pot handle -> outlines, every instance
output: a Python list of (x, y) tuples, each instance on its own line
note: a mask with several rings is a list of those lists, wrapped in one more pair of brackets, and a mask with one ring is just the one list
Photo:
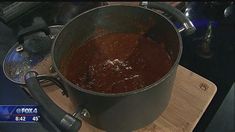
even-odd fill
[(64, 86), (59, 80), (57, 77), (57, 74), (53, 74), (51, 75), (37, 75), (37, 79), (40, 80), (48, 80), (52, 82), (58, 86), (62, 91), (62, 95), (66, 95), (64, 96), (68, 97), (68, 93)]
[(76, 132), (79, 130), (82, 124), (81, 120), (79, 120), (63, 110), (54, 103), (47, 95), (40, 86), (37, 76), (38, 75), (37, 72), (33, 71), (30, 71), (25, 74), (25, 81), (28, 89), (31, 94), (36, 101), (41, 105), (43, 109), (45, 109), (52, 120), (56, 125), (59, 128), (63, 131)]
[(18, 41), (20, 44), (24, 43), (24, 37), (28, 35), (30, 35), (34, 33), (41, 32), (39, 31), (46, 33), (44, 34), (49, 35), (50, 33), (50, 31), (47, 25), (43, 20), (42, 23), (38, 23), (29, 27), (27, 27), (19, 31), (19, 33), (17, 35)]
[(143, 1), (138, 5), (143, 6), (148, 8), (152, 8), (161, 10), (175, 17), (178, 21), (182, 23), (183, 27), (179, 29), (179, 32), (184, 32), (188, 35), (189, 35), (193, 34), (196, 30), (195, 26), (192, 23), (189, 19), (190, 18), (188, 18), (179, 10), (178, 9), (171, 6), (162, 2), (151, 2)]

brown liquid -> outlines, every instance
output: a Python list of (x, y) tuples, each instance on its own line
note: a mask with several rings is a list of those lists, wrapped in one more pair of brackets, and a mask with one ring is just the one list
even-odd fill
[(108, 93), (118, 93), (130, 91), (137, 89), (142, 88), (155, 82), (165, 75), (169, 70), (171, 66), (171, 60), (167, 52), (165, 51), (163, 43), (158, 43), (148, 38), (144, 37), (140, 34), (128, 33), (111, 33), (100, 37), (86, 41), (82, 46), (78, 48), (72, 49), (71, 54), (67, 59), (67, 63), (62, 63), (62, 72), (68, 80), (81, 87), (87, 89), (94, 91)]

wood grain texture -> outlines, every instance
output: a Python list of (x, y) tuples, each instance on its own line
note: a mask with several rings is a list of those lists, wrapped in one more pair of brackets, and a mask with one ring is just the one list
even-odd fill
[[(176, 77), (172, 94), (170, 101), (167, 107), (160, 117), (156, 119), (153, 123), (141, 129), (134, 131), (137, 132), (189, 132), (193, 130), (199, 120), (209, 104), (215, 94), (217, 89), (215, 84), (200, 76), (181, 66), (178, 66)], [(51, 86), (44, 88), (47, 93), (55, 103), (66, 111), (72, 113), (75, 111), (73, 106), (69, 99), (61, 95), (61, 91), (55, 86)], [(99, 132), (102, 131), (95, 128), (87, 123), (83, 121), (82, 129), (79, 131), (84, 132)]]

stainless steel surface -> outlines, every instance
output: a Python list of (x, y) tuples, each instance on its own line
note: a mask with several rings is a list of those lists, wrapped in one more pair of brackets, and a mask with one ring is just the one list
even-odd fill
[(16, 51), (19, 52), (23, 51), (24, 49), (22, 45), (18, 45), (16, 48)]
[(211, 58), (213, 55), (213, 51), (211, 49), (212, 45), (211, 47), (211, 41), (213, 37), (213, 35), (212, 22), (210, 22), (207, 28), (207, 30), (202, 42), (203, 43), (198, 45), (197, 54), (201, 57), (207, 59)]
[(29, 72), (27, 72), (24, 77), (25, 77), (25, 81), (26, 80), (32, 77), (37, 77), (38, 73), (33, 71)]
[(90, 118), (91, 117), (89, 111), (86, 109), (82, 109), (81, 114), (82, 116), (86, 118)]
[[(43, 71), (43, 73), (38, 70), (39, 69), (42, 62), (48, 60), (50, 56), (50, 52), (42, 53), (41, 52), (37, 54), (32, 54), (25, 50), (23, 46), (17, 42), (8, 52), (4, 60), (3, 64), (3, 68), (5, 76), (10, 80), (15, 83), (20, 84), (25, 84), (24, 77), (24, 76), (28, 71), (33, 70), (37, 71), (40, 74), (45, 74)], [(61, 29), (63, 27), (60, 25), (55, 25), (49, 27), (51, 31), (51, 36), (55, 36), (52, 38), (56, 38), (55, 37)], [(49, 70), (49, 65), (48, 68)]]
[(185, 34), (189, 35), (193, 34), (196, 30), (195, 26), (193, 24), (190, 20), (190, 19), (185, 16), (181, 11), (175, 8), (174, 8), (170, 5), (166, 3), (162, 2), (149, 2), (147, 3), (141, 3), (140, 5), (142, 4), (148, 7), (149, 8), (151, 8), (159, 10), (172, 16), (177, 19), (180, 23), (182, 23), (183, 28), (182, 28), (178, 31), (184, 31)]
[(140, 6), (147, 7), (148, 3), (148, 1), (142, 1), (141, 3), (140, 1)]
[[(189, 24), (187, 23), (183, 23), (183, 27), (178, 30), (180, 32), (182, 32), (191, 28)], [(191, 21), (190, 20), (191, 25), (193, 25)]]
[(224, 16), (232, 21), (235, 21), (235, 17), (234, 19), (235, 15), (235, 7), (234, 2), (230, 2), (232, 3), (224, 10)]

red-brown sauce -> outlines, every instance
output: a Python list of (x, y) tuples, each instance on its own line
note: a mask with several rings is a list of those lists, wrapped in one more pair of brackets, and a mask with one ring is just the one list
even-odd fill
[(72, 82), (82, 88), (87, 89), (94, 91), (108, 93), (118, 93), (130, 91), (137, 89), (142, 88), (155, 82), (165, 75), (169, 70), (172, 64), (171, 59), (168, 54), (164, 47), (163, 43), (156, 42), (140, 34), (130, 33), (110, 33), (96, 38), (94, 38), (86, 41), (83, 45), (78, 48), (72, 49), (70, 54), (68, 58), (64, 60), (67, 63), (62, 63), (62, 72), (65, 77)]

